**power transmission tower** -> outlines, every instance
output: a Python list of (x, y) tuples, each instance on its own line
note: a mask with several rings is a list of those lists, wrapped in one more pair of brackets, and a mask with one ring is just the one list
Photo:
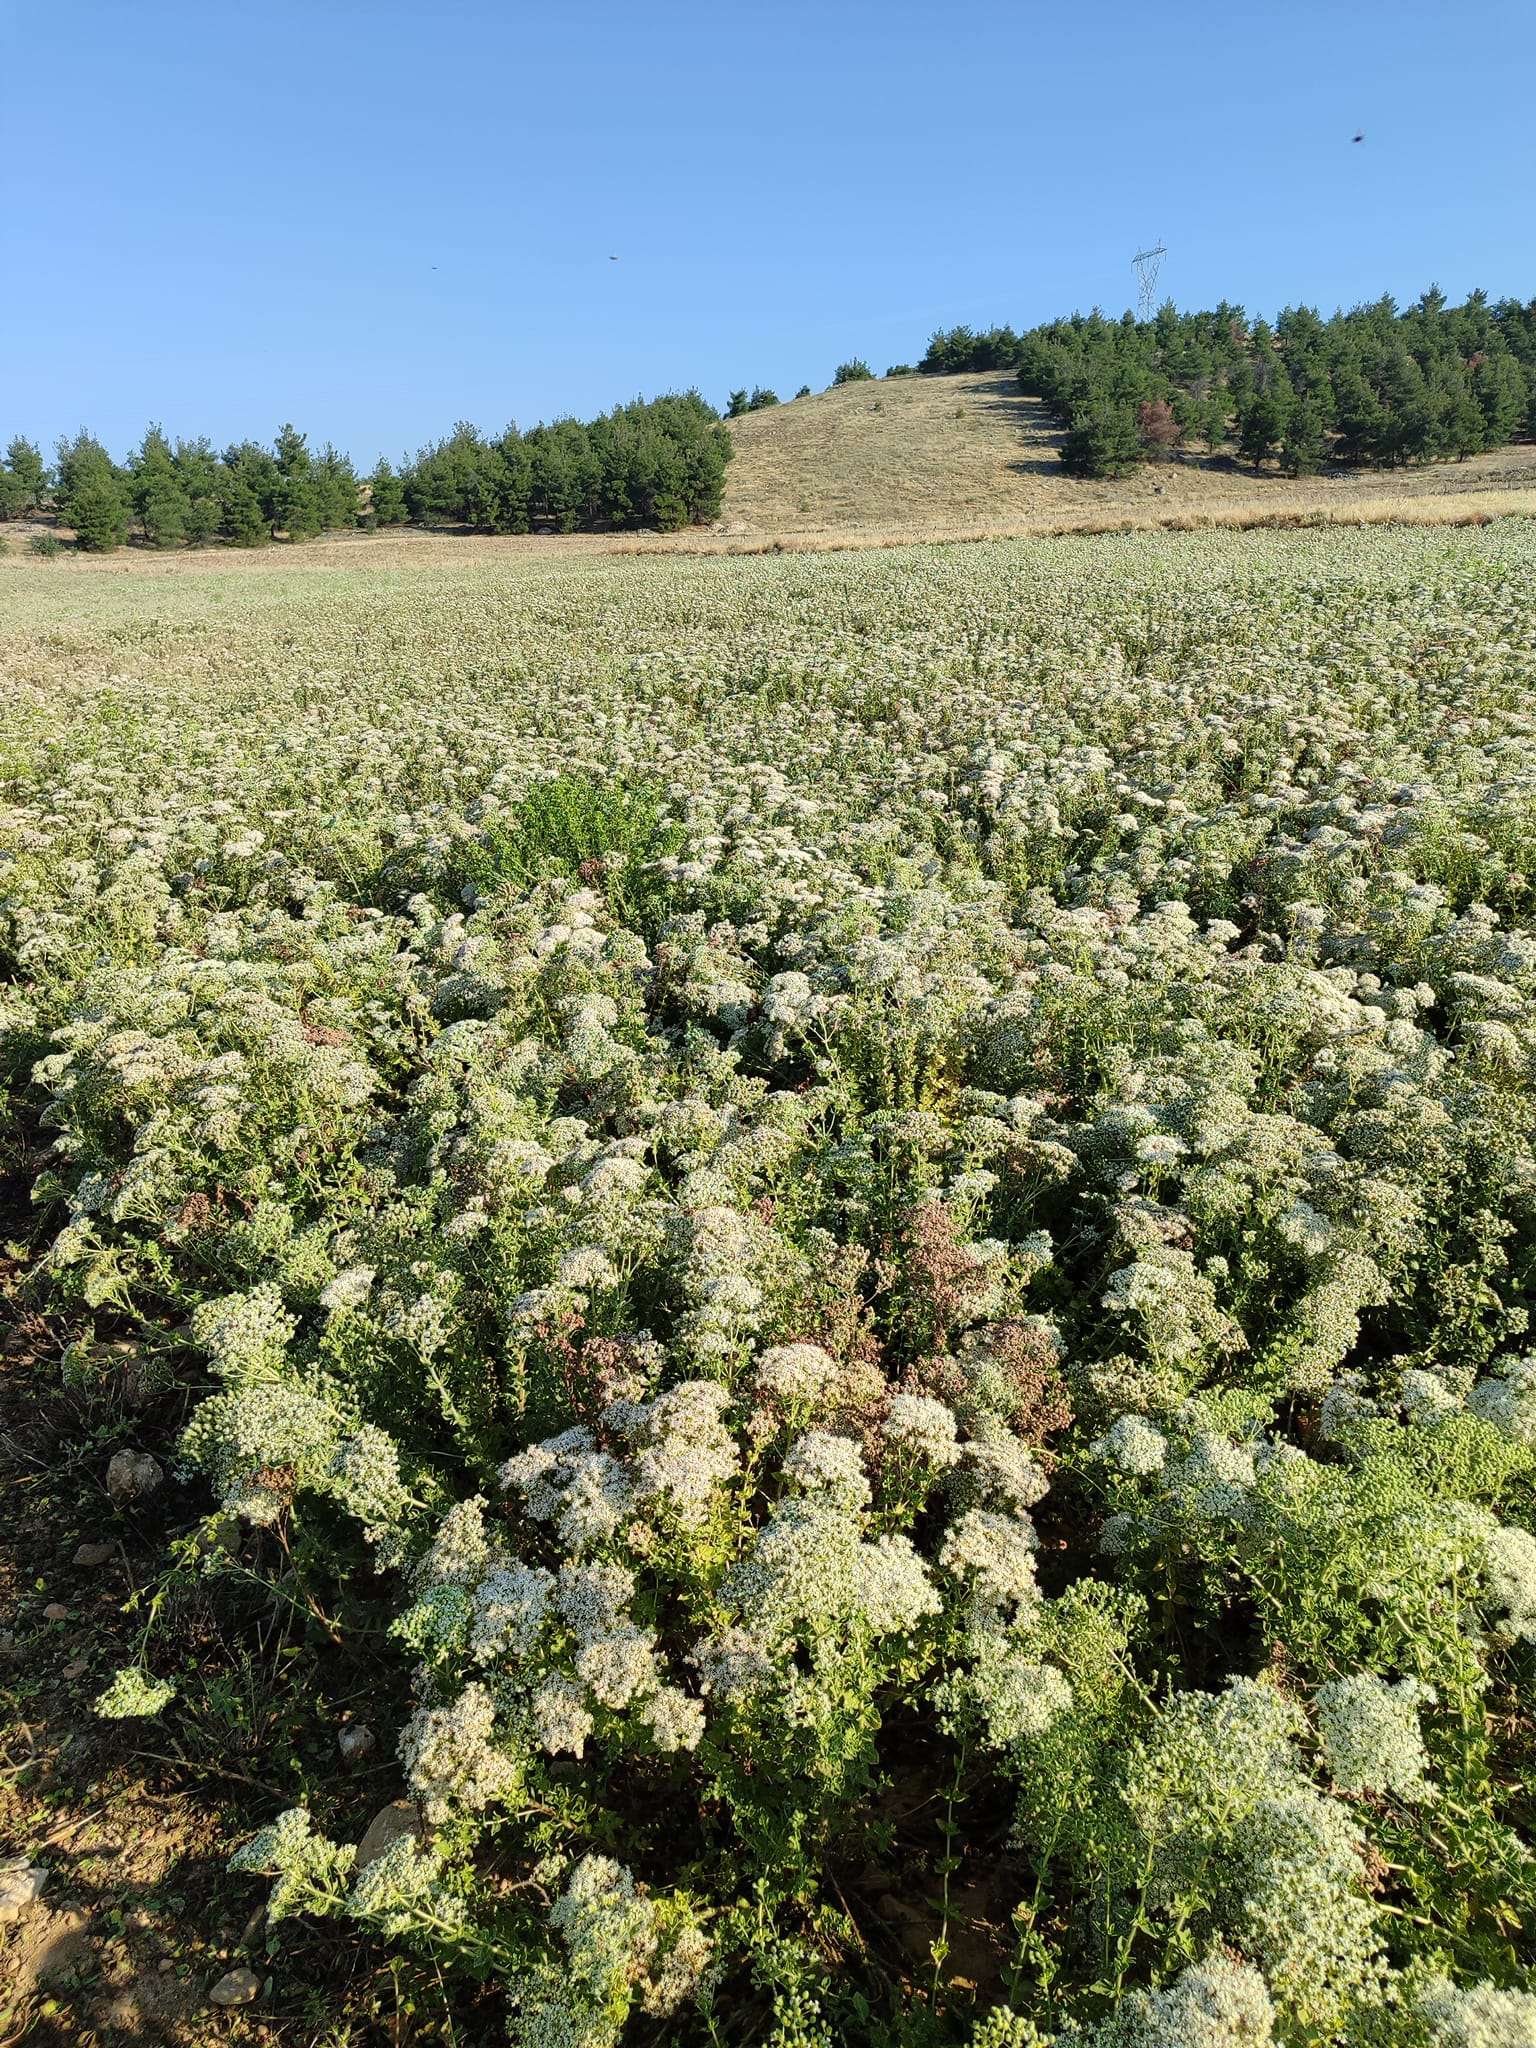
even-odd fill
[(1139, 318), (1144, 322), (1152, 321), (1157, 309), (1156, 289), (1162, 261), (1168, 252), (1165, 246), (1160, 243), (1153, 247), (1138, 252), (1132, 260), (1138, 279)]

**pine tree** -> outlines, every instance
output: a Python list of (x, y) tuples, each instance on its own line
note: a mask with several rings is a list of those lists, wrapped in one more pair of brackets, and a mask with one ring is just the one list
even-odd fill
[(1240, 454), (1259, 466), (1285, 437), (1295, 402), (1289, 384), (1279, 375), (1272, 375), (1266, 385), (1254, 392), (1241, 409), (1238, 420)]
[(368, 521), (374, 527), (388, 527), (406, 523), (407, 513), (404, 486), (388, 460), (382, 457), (367, 480), (369, 496)]
[(1226, 446), (1229, 436), (1228, 419), (1229, 399), (1224, 389), (1218, 387), (1210, 393), (1200, 406), (1195, 430), (1200, 438), (1204, 440), (1209, 450), (1214, 453)]
[(1280, 466), (1285, 473), (1293, 477), (1316, 475), (1325, 467), (1328, 454), (1327, 436), (1319, 408), (1309, 394), (1296, 399), (1287, 420), (1280, 451)]
[(237, 475), (227, 481), (223, 495), (223, 515), (221, 524), (223, 536), (233, 545), (243, 547), (258, 547), (266, 545), (272, 538), (271, 524), (260, 499), (246, 480)]
[(192, 511), (168, 441), (159, 427), (153, 424), (147, 431), (142, 445), (128, 457), (129, 487), (133, 505), (146, 539), (156, 547), (168, 547), (186, 543)]
[(45, 500), (47, 488), (47, 471), (40, 452), (34, 444), (18, 434), (10, 443), (6, 451), (6, 470), (13, 494), (14, 512), (9, 516), (18, 516), (39, 509)]
[(349, 459), (328, 443), (312, 467), (316, 512), (320, 531), (347, 530), (357, 525), (360, 509), (358, 481)]
[(1133, 407), (1107, 400), (1096, 400), (1076, 411), (1059, 451), (1059, 459), (1070, 474), (1093, 478), (1109, 478), (1129, 474), (1139, 465), (1143, 452)]
[(1500, 346), (1483, 354), (1474, 364), (1471, 378), (1472, 390), (1483, 416), (1485, 444), (1489, 449), (1503, 446), (1519, 431), (1526, 408), (1526, 385), (1519, 364), (1504, 346)]
[(58, 448), (60, 508), (63, 522), (75, 530), (78, 545), (85, 551), (109, 552), (124, 544), (128, 536), (128, 507), (120, 473), (103, 446), (82, 428), (73, 442), (60, 441)]
[(274, 525), (291, 543), (316, 538), (324, 524), (321, 487), (305, 436), (290, 423), (281, 429), (274, 443), (274, 459), (278, 478)]
[(177, 441), (173, 460), (180, 486), (187, 503), (186, 539), (190, 546), (203, 546), (219, 533), (223, 520), (222, 477), (219, 463), (206, 437), (193, 442)]
[(63, 507), (65, 522), (74, 529), (77, 543), (82, 550), (94, 552), (114, 551), (125, 543), (128, 537), (128, 511), (121, 488), (114, 480), (103, 479), (80, 486)]

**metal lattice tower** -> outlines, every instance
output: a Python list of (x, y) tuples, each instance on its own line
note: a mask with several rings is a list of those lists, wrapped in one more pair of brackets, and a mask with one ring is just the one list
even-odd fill
[(1160, 243), (1155, 246), (1138, 252), (1132, 260), (1137, 274), (1139, 318), (1145, 322), (1153, 320), (1157, 309), (1156, 291), (1162, 261), (1167, 253), (1166, 247)]

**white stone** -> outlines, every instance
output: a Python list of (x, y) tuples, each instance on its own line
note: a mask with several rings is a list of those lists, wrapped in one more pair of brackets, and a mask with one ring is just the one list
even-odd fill
[(48, 1873), (44, 1868), (30, 1864), (25, 1858), (0, 1859), (0, 1922), (16, 1921), (40, 1897), (47, 1882)]

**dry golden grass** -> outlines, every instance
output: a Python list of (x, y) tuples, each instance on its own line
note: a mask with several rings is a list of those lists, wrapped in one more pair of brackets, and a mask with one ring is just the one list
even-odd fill
[[(61, 556), (49, 565), (51, 574), (197, 575), (265, 568), (287, 572), (453, 565), (528, 557), (564, 561), (608, 554), (814, 552), (918, 543), (1129, 531), (1384, 524), (1459, 525), (1508, 516), (1536, 516), (1536, 446), (1513, 446), (1457, 464), (1291, 481), (1228, 461), (1172, 461), (1149, 465), (1130, 478), (1099, 482), (1065, 477), (1056, 454), (1061, 438), (1039, 402), (1021, 397), (1011, 372), (862, 382), (832, 389), (731, 422), (736, 448), (719, 525), (680, 534), (493, 537), (397, 530), (339, 535), (307, 546), (160, 552), (135, 546), (108, 557)], [(10, 543), (0, 568), (34, 562), (27, 549), (32, 526), (0, 529)]]
[(1058, 458), (1061, 436), (1040, 402), (1022, 397), (1011, 372), (933, 378), (915, 377), (843, 386), (732, 422), (737, 454), (728, 471), (723, 523), (750, 534), (775, 536), (902, 532), (912, 538), (974, 530), (1002, 533), (1177, 525), (1184, 514), (1217, 515), (1220, 524), (1267, 524), (1278, 514), (1346, 511), (1349, 519), (1399, 517), (1397, 510), (1361, 512), (1356, 507), (1493, 496), (1536, 487), (1536, 447), (1509, 448), (1463, 463), (1329, 480), (1260, 476), (1233, 461), (1157, 463), (1124, 480), (1088, 481), (1064, 476)]

